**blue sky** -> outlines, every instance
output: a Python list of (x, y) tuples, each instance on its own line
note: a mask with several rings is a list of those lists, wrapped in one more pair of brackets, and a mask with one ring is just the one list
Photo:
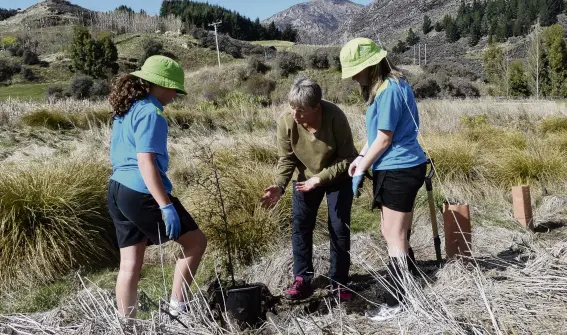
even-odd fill
[[(207, 0), (211, 4), (217, 4), (226, 8), (237, 11), (243, 15), (253, 19), (257, 17), (264, 19), (295, 4), (303, 2), (307, 2), (307, 0)], [(71, 2), (89, 9), (100, 11), (107, 11), (115, 8), (122, 4), (126, 5), (138, 11), (142, 9), (151, 14), (158, 14), (161, 3), (161, 0), (71, 0)], [(26, 8), (38, 2), (33, 0), (0, 0), (0, 8)], [(372, 2), (372, 0), (350, 0), (354, 2), (366, 5)]]

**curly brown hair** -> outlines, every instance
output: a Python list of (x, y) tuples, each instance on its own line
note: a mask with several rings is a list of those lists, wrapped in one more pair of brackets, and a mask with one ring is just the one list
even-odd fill
[(117, 78), (114, 83), (112, 90), (109, 96), (109, 102), (113, 110), (113, 117), (118, 116), (122, 116), (128, 112), (134, 102), (145, 98), (149, 95), (151, 84), (148, 82), (138, 77), (129, 74), (125, 74)]

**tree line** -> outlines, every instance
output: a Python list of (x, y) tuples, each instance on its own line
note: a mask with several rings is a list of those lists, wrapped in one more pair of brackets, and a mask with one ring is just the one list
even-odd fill
[(297, 42), (298, 32), (289, 25), (283, 30), (278, 29), (274, 22), (267, 26), (263, 26), (258, 18), (254, 21), (235, 12), (219, 6), (206, 3), (184, 0), (170, 0), (168, 1), (163, 1), (160, 11), (160, 16), (164, 17), (170, 15), (174, 15), (181, 18), (187, 28), (196, 27), (204, 29), (210, 29), (209, 24), (218, 21), (222, 21), (222, 23), (218, 28), (220, 33), (227, 34), (232, 38), (246, 41), (263, 40), (283, 40)]
[(491, 41), (501, 42), (512, 36), (525, 36), (530, 32), (530, 28), (537, 22), (543, 27), (547, 27), (557, 23), (557, 16), (565, 11), (565, 0), (489, 0), (483, 1), (479, 0), (467, 1), (462, 0), (456, 16), (447, 15), (441, 20), (433, 25), (429, 17), (424, 16), (423, 31), (426, 34), (434, 29), (439, 32), (444, 30), (448, 42), (455, 42), (462, 38), (469, 37), (469, 46), (475, 46), (483, 36), (488, 36)]
[(545, 28), (535, 27), (529, 37), (527, 59), (510, 61), (504, 48), (493, 42), (485, 52), (483, 56), (483, 65), (488, 83), (491, 85), (491, 94), (517, 97), (529, 97), (562, 98), (567, 97), (567, 46), (563, 38), (564, 29), (559, 23)]
[(0, 21), (5, 20), (11, 17), (16, 15), (18, 12), (18, 10), (12, 9), (8, 9), (0, 8)]

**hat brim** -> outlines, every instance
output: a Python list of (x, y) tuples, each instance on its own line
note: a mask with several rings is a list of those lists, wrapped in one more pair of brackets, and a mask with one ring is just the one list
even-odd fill
[(348, 79), (353, 77), (368, 67), (375, 65), (379, 63), (387, 56), (387, 52), (385, 50), (381, 50), (381, 51), (375, 54), (368, 59), (364, 62), (360, 64), (350, 67), (342, 67), (342, 79)]
[(186, 95), (188, 94), (182, 84), (179, 83), (162, 76), (155, 74), (142, 71), (136, 71), (130, 74), (145, 80), (153, 84), (166, 88), (175, 89), (178, 93)]

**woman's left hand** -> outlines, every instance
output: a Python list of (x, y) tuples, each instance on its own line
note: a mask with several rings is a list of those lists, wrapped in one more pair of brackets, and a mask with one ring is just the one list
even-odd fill
[(296, 188), (297, 191), (302, 192), (308, 192), (320, 185), (321, 181), (322, 180), (318, 177), (313, 177), (304, 182), (298, 182), (295, 184)]

